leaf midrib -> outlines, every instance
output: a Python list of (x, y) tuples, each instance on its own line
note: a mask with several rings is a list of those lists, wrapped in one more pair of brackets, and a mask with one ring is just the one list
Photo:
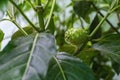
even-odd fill
[(28, 59), (25, 71), (23, 75), (22, 80), (24, 80), (27, 73), (27, 71), (29, 67), (32, 57), (32, 55), (34, 51), (37, 41), (37, 40), (39, 36), (39, 34), (36, 34), (35, 38), (34, 38), (32, 47), (30, 53), (30, 55)]

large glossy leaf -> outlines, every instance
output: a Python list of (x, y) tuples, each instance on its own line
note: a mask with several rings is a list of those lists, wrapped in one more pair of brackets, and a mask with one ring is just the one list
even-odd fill
[(118, 34), (111, 34), (106, 36), (102, 38), (101, 38), (99, 42), (93, 45), (93, 49), (94, 48), (104, 53), (105, 55), (105, 53), (114, 60), (120, 64), (119, 60), (120, 62), (120, 35)]
[(44, 78), (47, 72), (48, 65), (49, 61), (50, 60), (52, 56), (56, 55), (57, 52), (56, 51), (55, 41), (53, 36), (49, 34), (45, 33), (40, 33), (42, 34), (36, 34), (25, 37), (22, 37), (17, 39), (10, 42), (0, 54), (0, 80), (45, 80), (42, 78)]
[(50, 63), (47, 75), (46, 80), (95, 80), (95, 79), (92, 72), (88, 66), (87, 66), (83, 63), (82, 62), (82, 61), (77, 58), (71, 56), (65, 53), (61, 52), (62, 53), (58, 53), (58, 55), (53, 58), (50, 62)]

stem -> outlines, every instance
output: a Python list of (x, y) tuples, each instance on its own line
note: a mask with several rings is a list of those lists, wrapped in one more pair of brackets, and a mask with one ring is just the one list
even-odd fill
[(18, 29), (19, 27), (19, 29), (23, 34), (23, 35), (27, 36), (28, 35), (24, 30), (24, 28), (23, 30), (19, 24), (16, 23), (18, 22), (13, 22), (13, 20), (9, 19), (3, 19), (1, 20), (0, 21), (0, 22), (5, 21), (6, 21), (6, 20), (11, 22), (15, 24), (17, 27)]
[(29, 1), (27, 0), (25, 1), (28, 2), (31, 7), (32, 7), (35, 12), (36, 10), (36, 9), (30, 0)]
[(111, 13), (120, 7), (120, 5), (117, 6), (110, 10), (110, 14)]
[(116, 13), (119, 23), (120, 23), (120, 17), (119, 13)]
[(40, 32), (38, 28), (33, 24), (23, 12), (16, 4), (13, 0), (9, 0), (17, 9), (26, 20), (37, 32)]
[(47, 29), (51, 19), (53, 12), (55, 5), (56, 0), (53, 0), (52, 6), (50, 12), (48, 20), (46, 24), (45, 29)]
[(107, 18), (110, 14), (112, 12), (108, 11), (108, 13), (106, 15), (96, 27), (89, 36), (92, 37), (96, 32), (102, 24)]
[[(119, 32), (111, 23), (107, 18), (106, 21), (111, 27), (111, 28), (119, 34)], [(94, 8), (100, 15), (100, 16), (104, 17), (104, 16), (98, 9), (94, 4), (93, 2), (92, 4)]]
[(114, 9), (110, 9), (106, 15), (97, 26), (92, 32), (90, 35), (90, 37), (92, 37), (102, 24), (107, 18), (111, 13), (120, 7), (120, 5), (117, 5), (119, 6), (112, 8)]
[(0, 22), (8, 20), (8, 21), (12, 21), (9, 19), (8, 19), (4, 18), (6, 19), (1, 19)]
[(15, 24), (24, 35), (28, 35), (27, 32), (24, 31), (24, 28), (23, 30), (19, 24), (17, 24), (17, 22), (13, 20), (12, 22)]
[(8, 20), (12, 22), (13, 22), (22, 33), (22, 34), (26, 36), (27, 34), (28, 36), (27, 32), (24, 31), (24, 29), (22, 29), (20, 25), (16, 22), (13, 16), (7, 11), (7, 13), (11, 20)]
[(43, 13), (43, 8), (41, 4), (41, 0), (37, 0), (37, 6), (38, 4), (37, 11), (39, 21), (39, 25), (41, 29), (41, 31), (42, 31), (46, 30), (43, 28), (45, 28), (44, 24)]

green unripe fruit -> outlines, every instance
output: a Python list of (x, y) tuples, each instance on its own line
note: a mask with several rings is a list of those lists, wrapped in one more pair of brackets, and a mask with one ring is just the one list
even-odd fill
[(70, 28), (72, 29), (68, 29), (65, 33), (65, 41), (70, 44), (78, 46), (85, 42), (85, 41), (88, 37), (88, 33), (85, 29), (77, 28)]

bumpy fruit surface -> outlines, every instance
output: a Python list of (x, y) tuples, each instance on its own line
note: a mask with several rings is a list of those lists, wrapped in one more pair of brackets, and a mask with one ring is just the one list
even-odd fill
[(70, 28), (72, 29), (68, 29), (65, 33), (65, 41), (70, 44), (78, 46), (82, 44), (83, 42), (84, 44), (84, 42), (88, 37), (88, 33), (85, 29), (77, 28)]

